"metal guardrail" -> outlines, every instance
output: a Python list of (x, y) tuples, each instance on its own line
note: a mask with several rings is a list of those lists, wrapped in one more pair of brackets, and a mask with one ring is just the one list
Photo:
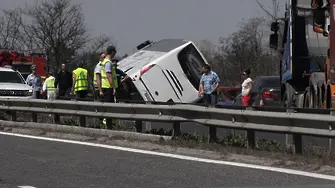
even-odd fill
[(25, 100), (21, 99), (0, 99), (0, 111), (11, 112), (12, 121), (17, 121), (16, 116), (16, 112), (30, 112), (32, 115), (32, 122), (37, 122), (37, 114), (41, 113), (50, 114), (54, 114), (54, 123), (60, 124), (60, 116), (71, 115), (80, 117), (80, 126), (86, 126), (86, 117), (122, 119), (125, 120), (135, 120), (137, 133), (142, 131), (142, 121), (161, 122), (168, 122), (173, 123), (173, 136), (179, 136), (181, 132), (180, 127), (180, 122), (195, 122), (209, 127), (209, 141), (213, 142), (217, 141), (217, 128), (228, 128), (233, 129), (246, 130), (247, 134), (247, 146), (254, 149), (256, 145), (255, 131), (289, 134), (293, 134), (294, 153), (302, 153), (302, 135), (306, 135), (329, 138), (335, 138), (335, 132), (332, 127), (335, 125), (335, 118), (328, 109), (329, 114), (310, 114), (303, 111), (301, 112), (297, 109), (282, 112), (264, 111), (252, 108), (240, 109), (226, 109), (215, 106), (211, 107), (186, 104), (165, 103), (149, 104), (115, 103), (90, 102), (84, 101), (77, 101), (55, 100), (53, 101), (30, 99)]
[[(219, 104), (215, 105), (208, 105), (201, 103), (189, 103), (171, 102), (167, 102), (149, 101), (129, 100), (125, 100), (122, 99), (117, 101), (122, 103), (141, 104), (150, 104), (171, 105), (181, 105), (179, 104), (186, 105), (193, 105), (207, 107), (212, 107), (226, 109), (242, 110), (246, 110), (247, 108), (251, 108), (254, 110), (259, 111), (280, 112), (295, 112), (313, 114), (329, 114), (335, 112), (335, 110), (327, 109), (306, 108), (285, 108), (281, 107), (261, 106), (255, 106), (249, 107), (234, 105), (223, 105)], [(80, 100), (81, 101), (93, 102), (96, 101), (92, 98), (85, 98)], [(58, 99), (63, 100), (74, 100), (74, 98), (65, 97), (61, 97)]]

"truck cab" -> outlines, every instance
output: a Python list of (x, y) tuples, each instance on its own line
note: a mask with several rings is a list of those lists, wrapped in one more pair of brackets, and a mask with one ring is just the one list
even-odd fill
[[(335, 52), (330, 39), (333, 34), (330, 29), (334, 22), (333, 11), (334, 0), (288, 0), (286, 6), (286, 11), (284, 17), (277, 20), (271, 24), (271, 29), (274, 33), (270, 37), (270, 47), (279, 51), (282, 54), (280, 71), (281, 85), (281, 98), (282, 106), (287, 107), (312, 108), (332, 108), (332, 82), (331, 67), (332, 53)], [(330, 48), (330, 57), (328, 54)]]

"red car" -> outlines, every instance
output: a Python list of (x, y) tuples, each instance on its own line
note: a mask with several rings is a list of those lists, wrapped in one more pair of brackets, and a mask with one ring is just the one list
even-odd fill
[(220, 86), (219, 89), (218, 104), (225, 105), (229, 105), (233, 104), (235, 97), (241, 93), (241, 86)]

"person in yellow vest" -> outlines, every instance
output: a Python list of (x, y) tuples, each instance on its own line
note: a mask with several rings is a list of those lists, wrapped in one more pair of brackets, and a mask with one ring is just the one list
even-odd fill
[[(116, 90), (118, 87), (116, 69), (116, 67), (112, 61), (115, 56), (116, 52), (116, 48), (113, 46), (109, 46), (106, 51), (106, 56), (104, 60), (100, 63), (100, 67), (101, 69), (100, 74), (101, 84), (98, 84), (97, 85), (99, 89), (99, 94), (102, 102), (117, 102), (114, 100), (116, 97)], [(113, 119), (106, 119), (105, 123), (107, 128), (109, 129), (113, 129), (112, 120)], [(97, 82), (98, 83), (98, 79)]]
[(55, 77), (54, 77), (52, 72), (49, 72), (48, 74), (48, 78), (45, 80), (42, 88), (42, 93), (47, 92), (47, 100), (55, 100), (56, 98), (56, 88), (54, 86), (55, 81)]
[[(103, 96), (103, 91), (101, 85), (101, 64), (105, 58), (106, 56), (107, 55), (103, 52), (102, 51), (99, 55), (99, 61), (95, 67), (94, 72), (94, 79), (93, 79), (95, 94), (95, 99), (97, 100), (101, 99), (101, 96)], [(100, 87), (97, 86), (99, 85)]]
[(72, 89), (71, 93), (76, 94), (76, 99), (82, 99), (86, 97), (88, 93), (89, 86), (88, 81), (88, 73), (87, 69), (84, 68), (84, 63), (82, 62), (80, 62), (77, 67), (79, 67), (73, 71), (73, 82)]
[(115, 102), (114, 99), (116, 95), (116, 90), (118, 87), (116, 69), (113, 62), (112, 61), (116, 53), (116, 48), (113, 46), (108, 46), (106, 55), (107, 54), (104, 60), (100, 63), (101, 69), (101, 85), (98, 85), (99, 91), (100, 96), (103, 97), (103, 101), (106, 102)]

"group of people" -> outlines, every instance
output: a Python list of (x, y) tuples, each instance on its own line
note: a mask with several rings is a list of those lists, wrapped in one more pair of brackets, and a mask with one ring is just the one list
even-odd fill
[[(80, 90), (88, 90), (88, 87), (84, 87), (78, 90), (76, 87), (75, 91), (73, 87), (83, 84), (88, 86), (87, 81), (81, 81), (80, 77), (84, 75), (79, 73), (77, 77), (76, 73), (82, 68), (82, 65), (78, 65), (78, 67), (72, 74), (66, 70), (65, 64), (61, 64), (61, 70), (58, 74), (54, 76), (54, 72), (49, 71), (47, 77), (43, 83), (41, 76), (36, 73), (36, 65), (31, 65), (31, 73), (26, 80), (27, 84), (31, 86), (33, 90), (33, 94), (32, 98), (39, 99), (43, 98), (43, 94), (47, 94), (47, 100), (53, 100), (59, 97), (59, 98), (66, 97), (70, 97), (70, 94), (74, 92), (81, 93)], [(71, 84), (77, 79), (77, 82), (74, 82), (76, 84)], [(56, 92), (58, 87), (58, 93)]]
[[(86, 98), (89, 90), (89, 84), (91, 79), (86, 68), (84, 62), (77, 63), (77, 68), (70, 73), (66, 69), (66, 65), (64, 64), (61, 65), (61, 69), (55, 77), (54, 76), (53, 72), (49, 72), (46, 79), (43, 84), (40, 76), (36, 74), (36, 67), (34, 64), (31, 68), (31, 74), (27, 76), (27, 80), (28, 85), (32, 86), (33, 90), (33, 98), (37, 99), (41, 98), (41, 95), (47, 93), (47, 99), (52, 100), (63, 97), (68, 98), (74, 94), (78, 100)], [(100, 53), (100, 60), (95, 67), (94, 71), (93, 82), (93, 86), (96, 99), (106, 102), (116, 102), (116, 94), (121, 91), (119, 86), (125, 79), (129, 78), (124, 72), (119, 69), (117, 69), (118, 61), (115, 57), (116, 53), (116, 48), (113, 46), (109, 46), (106, 51)], [(57, 96), (56, 93), (57, 87), (58, 89)]]
[[(33, 89), (33, 98), (40, 98), (43, 93), (47, 92), (47, 99), (52, 100), (56, 98), (56, 88), (58, 88), (58, 97), (68, 97), (72, 94), (76, 94), (76, 99), (82, 99), (87, 96), (89, 88), (89, 80), (90, 80), (88, 72), (83, 63), (79, 63), (76, 69), (71, 73), (66, 70), (65, 64), (62, 64), (60, 72), (54, 77), (52, 72), (47, 73), (49, 74), (42, 87), (42, 81), (40, 76), (36, 75), (36, 66), (32, 65), (31, 69), (32, 73), (27, 78), (27, 82)], [(99, 53), (99, 61), (95, 67), (93, 79), (93, 84), (96, 99), (105, 102), (116, 102), (116, 97), (120, 90), (120, 84), (129, 78), (126, 74), (119, 69), (117, 69), (118, 61), (115, 57), (117, 52), (115, 46), (108, 46), (105, 52)], [(200, 80), (199, 89), (199, 95), (203, 100), (205, 104), (215, 105), (217, 102), (219, 91), (219, 86), (220, 80), (216, 72), (212, 71), (208, 64), (203, 67), (203, 73)], [(244, 71), (242, 75), (244, 79), (242, 85), (242, 106), (249, 106), (251, 102), (252, 79), (250, 77), (250, 69)]]
[[(218, 101), (217, 101), (219, 93), (219, 86), (220, 80), (218, 74), (213, 71), (212, 71), (210, 66), (206, 64), (203, 68), (203, 73), (200, 80), (199, 89), (199, 94), (198, 92), (199, 97), (202, 97), (204, 103), (207, 104), (213, 105), (217, 104)], [(244, 80), (241, 86), (242, 88), (242, 105), (245, 106), (249, 106), (252, 100), (252, 94), (251, 96), (252, 86), (252, 80), (250, 77), (250, 69), (248, 69), (243, 72), (242, 76)]]

